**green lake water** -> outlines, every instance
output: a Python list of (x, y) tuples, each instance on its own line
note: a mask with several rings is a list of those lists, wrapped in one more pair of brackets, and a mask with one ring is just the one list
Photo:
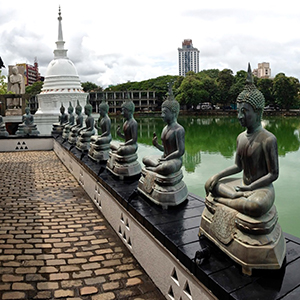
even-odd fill
[[(184, 127), (186, 132), (185, 139), (185, 152), (182, 169), (184, 176), (184, 180), (190, 192), (203, 197), (205, 196), (204, 184), (209, 177), (217, 173), (223, 169), (233, 164), (235, 155), (236, 145), (236, 139), (239, 133), (244, 130), (239, 123), (235, 116), (209, 117), (201, 116), (197, 117), (193, 116), (179, 117), (178, 122)], [(275, 204), (277, 208), (279, 216), (279, 222), (284, 232), (300, 237), (300, 149), (300, 118), (294, 117), (264, 117), (262, 122), (263, 126), (277, 137), (279, 158), (279, 178), (274, 183), (276, 195)], [(138, 159), (142, 166), (142, 158), (147, 155), (158, 154), (162, 153), (152, 145), (152, 137), (154, 131), (160, 137), (162, 129), (165, 125), (160, 117), (142, 117), (136, 119), (139, 125), (138, 150)], [(112, 129), (113, 139), (117, 139), (115, 132), (118, 125), (122, 126), (123, 118), (112, 118)]]

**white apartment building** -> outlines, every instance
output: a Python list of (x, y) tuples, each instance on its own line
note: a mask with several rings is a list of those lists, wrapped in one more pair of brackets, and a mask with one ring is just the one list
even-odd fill
[(200, 72), (199, 71), (199, 55), (200, 51), (196, 48), (193, 47), (192, 40), (190, 39), (185, 39), (182, 43), (182, 48), (178, 48), (178, 52), (179, 70), (179, 75), (181, 76), (185, 76), (187, 72), (192, 71), (196, 73)]
[(258, 68), (253, 70), (253, 75), (257, 76), (259, 78), (269, 78), (271, 77), (271, 73), (270, 64), (266, 62), (261, 62), (263, 63), (258, 63)]

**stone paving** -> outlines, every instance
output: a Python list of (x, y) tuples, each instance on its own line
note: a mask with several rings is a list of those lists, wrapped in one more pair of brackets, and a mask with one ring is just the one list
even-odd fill
[(37, 152), (22, 152), (0, 153), (0, 280), (0, 299), (36, 299), (99, 300), (122, 299), (138, 300), (147, 299), (160, 300), (165, 299), (156, 287), (89, 198), (85, 192), (52, 151), (41, 151)]

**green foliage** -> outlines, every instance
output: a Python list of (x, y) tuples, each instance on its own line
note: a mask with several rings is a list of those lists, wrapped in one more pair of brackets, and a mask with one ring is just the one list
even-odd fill
[[(118, 91), (135, 90), (151, 90), (155, 91), (159, 103), (163, 101), (168, 91), (168, 83), (173, 81), (173, 91), (176, 99), (181, 105), (185, 105), (187, 109), (192, 107), (196, 108), (199, 103), (208, 102), (215, 104), (229, 105), (235, 103), (238, 95), (243, 89), (245, 85), (247, 76), (247, 72), (242, 70), (233, 75), (233, 71), (229, 69), (225, 69), (221, 71), (214, 69), (209, 70), (203, 70), (199, 73), (195, 73), (191, 71), (187, 73), (185, 77), (168, 75), (138, 82), (129, 82), (108, 87), (106, 90)], [(281, 107), (289, 110), (290, 108), (299, 107), (300, 103), (299, 95), (300, 93), (300, 87), (299, 80), (293, 77), (287, 77), (282, 72), (273, 79), (267, 79), (254, 77), (254, 83), (263, 94), (266, 100), (266, 105), (273, 104), (277, 104)]]
[(102, 91), (102, 88), (95, 84), (91, 82), (85, 82), (81, 83), (82, 87), (84, 91), (84, 92), (97, 91)]
[(139, 82), (132, 82), (128, 81), (127, 83), (124, 83), (113, 86), (111, 86), (105, 89), (107, 91), (111, 90), (112, 91), (116, 91), (137, 90), (151, 90), (156, 92), (156, 95), (159, 101), (161, 101), (165, 98), (168, 91), (168, 83), (173, 82), (174, 82), (174, 89), (175, 89), (180, 86), (181, 82), (184, 78), (180, 76), (166, 75), (167, 76), (162, 76), (152, 79), (146, 80)]
[(5, 82), (6, 76), (1, 74), (3, 73), (2, 72), (0, 68), (0, 94), (7, 94), (7, 82)]
[(207, 70), (203, 70), (196, 74), (200, 77), (204, 76), (204, 77), (208, 76), (209, 78), (217, 80), (215, 79), (217, 79), (220, 72), (218, 69), (211, 69)]
[(208, 95), (204, 93), (201, 89), (201, 83), (199, 79), (198, 80), (194, 72), (188, 72), (183, 80), (179, 88), (176, 92), (176, 100), (182, 105), (187, 105), (187, 109), (188, 108), (192, 106), (196, 106), (199, 102), (200, 103), (203, 98), (208, 98)]
[(196, 74), (193, 72), (188, 72), (185, 77), (182, 81), (180, 86), (175, 93), (177, 94), (176, 99), (183, 105), (187, 105), (187, 108), (192, 107), (196, 108), (199, 103), (208, 102), (217, 103), (218, 97), (218, 90), (217, 85), (215, 80), (209, 76), (209, 73), (203, 72)]
[(286, 77), (284, 73), (280, 73), (275, 76), (275, 77), (273, 81), (273, 89), (272, 89), (274, 97), (276, 102), (279, 106), (288, 110), (295, 105), (297, 105), (298, 101), (298, 96), (300, 89), (299, 80), (293, 77)]
[(259, 78), (257, 84), (257, 88), (261, 91), (265, 98), (266, 105), (273, 104), (275, 104), (275, 100), (272, 92), (273, 84), (273, 80), (268, 78)]
[(216, 79), (218, 86), (220, 97), (219, 102), (223, 104), (229, 104), (235, 101), (230, 93), (230, 89), (234, 82), (234, 78), (232, 70), (228, 69), (224, 69), (218, 74), (218, 78)]
[(39, 81), (35, 82), (31, 85), (27, 86), (25, 89), (26, 94), (29, 94), (30, 96), (31, 97), (36, 95), (40, 93), (43, 85), (43, 82), (42, 81)]

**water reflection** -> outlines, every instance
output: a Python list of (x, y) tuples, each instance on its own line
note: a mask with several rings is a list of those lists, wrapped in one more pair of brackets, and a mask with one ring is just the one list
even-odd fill
[[(185, 143), (186, 151), (186, 163), (189, 167), (193, 161), (196, 165), (202, 162), (199, 152), (220, 154), (226, 158), (233, 158), (236, 148), (236, 139), (239, 133), (244, 130), (239, 123), (236, 117), (189, 117), (185, 116), (178, 118), (178, 122), (185, 128), (186, 134), (186, 139)], [(283, 156), (290, 152), (298, 151), (300, 144), (300, 118), (271, 117), (263, 119), (262, 123), (265, 128), (271, 132), (277, 137), (279, 156)], [(159, 137), (164, 125), (162, 119), (158, 117), (141, 117), (136, 119), (139, 125), (139, 135), (138, 142), (147, 145), (151, 146), (153, 133), (156, 132)], [(120, 118), (112, 118), (112, 131), (116, 140), (115, 129), (117, 125), (122, 124), (123, 120)]]
[[(184, 127), (186, 132), (185, 141), (185, 154), (183, 158), (183, 168), (184, 180), (190, 192), (203, 197), (205, 196), (204, 185), (207, 179), (221, 170), (233, 164), (234, 157), (236, 149), (236, 139), (239, 133), (244, 130), (240, 125), (235, 116), (227, 117), (192, 117), (180, 116), (177, 121)], [(288, 117), (265, 117), (262, 122), (264, 127), (277, 136), (279, 157), (279, 178), (274, 184), (276, 192), (276, 206), (279, 213), (279, 221), (284, 231), (300, 237), (300, 202), (298, 198), (300, 191), (299, 179), (300, 175), (300, 118)], [(152, 140), (153, 132), (156, 132), (159, 138), (162, 130), (165, 124), (160, 117), (143, 118), (136, 118), (139, 124), (139, 135), (138, 139), (139, 147), (138, 151), (139, 161), (142, 165), (142, 158), (147, 155), (163, 154), (152, 146)], [(123, 120), (120, 118), (112, 118), (112, 130), (113, 138), (117, 140), (116, 131), (116, 127), (123, 124)]]
[(273, 118), (271, 119), (266, 119), (264, 122), (265, 128), (271, 132), (277, 137), (278, 145), (278, 150), (279, 156), (285, 156), (289, 152), (294, 152), (299, 150), (300, 140), (299, 141), (300, 118)]

